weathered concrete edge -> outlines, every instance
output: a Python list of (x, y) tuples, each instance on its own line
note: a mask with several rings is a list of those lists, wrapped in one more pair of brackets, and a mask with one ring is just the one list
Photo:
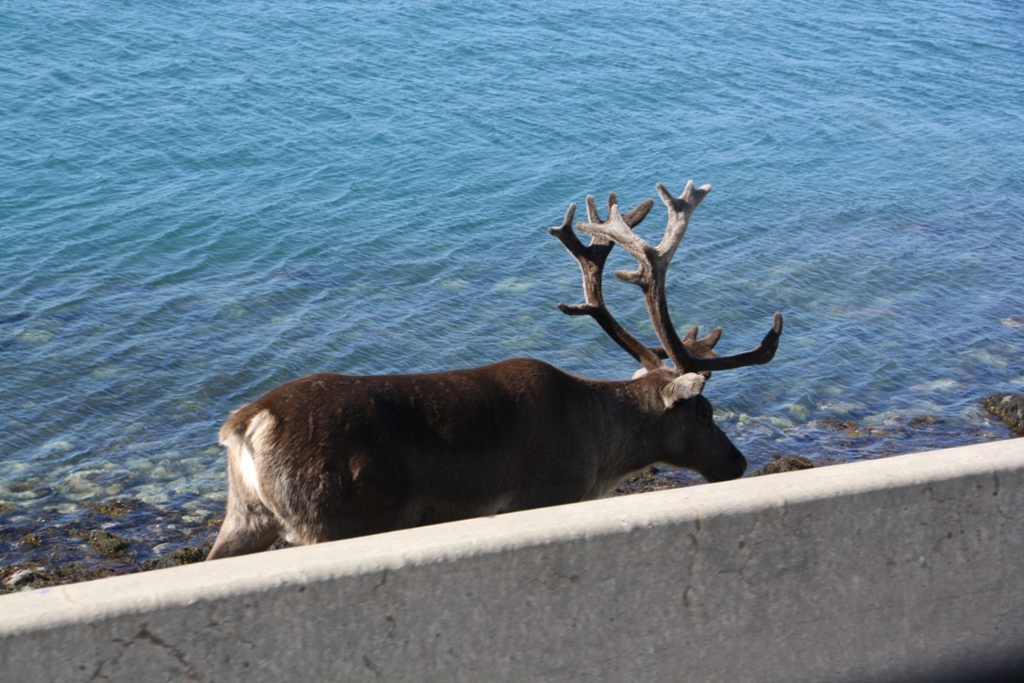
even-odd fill
[(579, 538), (623, 533), (635, 528), (671, 524), (691, 524), (700, 519), (721, 515), (746, 513), (779, 504), (854, 495), (873, 490), (916, 485), (1009, 469), (1024, 469), (1024, 438), (936, 451), (932, 451), (716, 484), (628, 496), (436, 525), (372, 536), (97, 580), (0, 596), (0, 636), (66, 623), (95, 620), (122, 613), (195, 603), (197, 596), (215, 598), (248, 592), (261, 592), (290, 584), (327, 580), (412, 565), (425, 564)]
[[(125, 616), (176, 610), (201, 603), (272, 594), (283, 588), (337, 582), (412, 567), (455, 563), (544, 546), (568, 545), (581, 539), (627, 538), (627, 532), (672, 527), (675, 535), (715, 522), (728, 527), (727, 518), (758, 520), (759, 515), (821, 501), (870, 499), (872, 495), (906, 489), (955, 491), (959, 482), (986, 480), (997, 492), (1001, 477), (1018, 483), (1024, 470), (1024, 440), (999, 442), (707, 486), (654, 493), (423, 528), (305, 548), (301, 548), (0, 597), (0, 661), (8, 651), (4, 645), (40, 633), (87, 623), (94, 625)], [(1021, 522), (1021, 509), (1008, 510)], [(1006, 610), (1016, 607), (1011, 599)]]

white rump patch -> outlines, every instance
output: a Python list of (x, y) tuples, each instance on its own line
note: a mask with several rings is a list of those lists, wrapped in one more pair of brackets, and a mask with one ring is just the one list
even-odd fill
[(240, 456), (239, 468), (243, 481), (247, 487), (255, 493), (260, 500), (264, 500), (261, 489), (255, 460), (258, 455), (266, 454), (269, 444), (269, 438), (276, 422), (269, 411), (263, 410), (249, 420)]
[(240, 469), (243, 481), (250, 490), (254, 491), (260, 498), (259, 484), (253, 454), (248, 445), (243, 447), (240, 460)]

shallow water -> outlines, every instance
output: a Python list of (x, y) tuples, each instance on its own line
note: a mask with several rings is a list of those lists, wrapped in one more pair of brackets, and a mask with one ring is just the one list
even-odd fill
[[(226, 483), (215, 433), (228, 411), (281, 382), (316, 370), (369, 373), (441, 370), (530, 355), (592, 378), (627, 378), (636, 367), (590, 320), (564, 317), (553, 304), (581, 300), (578, 268), (545, 228), (559, 223), (568, 203), (614, 190), (628, 207), (652, 195), (657, 180), (679, 193), (688, 178), (716, 187), (697, 212), (670, 274), (669, 296), (677, 327), (724, 325), (723, 351), (753, 347), (781, 309), (787, 328), (771, 365), (717, 374), (707, 389), (724, 427), (755, 464), (788, 452), (820, 460), (868, 458), (1007, 435), (978, 411), (982, 395), (1024, 388), (1024, 250), (1024, 11), (1014, 2), (853, 3), (827, 8), (808, 2), (701, 4), (615, 2), (477, 3), (470, 8), (441, 2), (81, 3), (14, 1), (0, 20), (0, 267), (0, 502), (6, 506), (0, 559), (9, 564), (46, 552), (19, 544), (12, 531), (44, 518), (59, 526), (81, 518), (84, 503), (131, 497), (199, 527), (221, 513)], [(654, 342), (638, 291), (615, 283), (607, 298), (619, 318)], [(166, 523), (128, 516), (142, 545), (173, 536)], [(656, 241), (665, 222), (660, 203), (638, 232)]]

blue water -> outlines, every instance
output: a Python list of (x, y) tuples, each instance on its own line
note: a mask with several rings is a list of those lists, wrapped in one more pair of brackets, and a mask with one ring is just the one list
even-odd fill
[[(240, 2), (64, 2), (12, 0), (0, 14), (0, 502), (21, 521), (47, 510), (73, 518), (84, 503), (130, 497), (178, 511), (197, 524), (222, 513), (225, 465), (215, 435), (227, 412), (285, 380), (315, 371), (374, 373), (441, 370), (530, 355), (587, 377), (626, 378), (637, 368), (589, 319), (562, 316), (554, 303), (581, 301), (578, 268), (545, 227), (558, 224), (568, 204), (615, 190), (628, 207), (652, 195), (659, 180), (678, 193), (688, 178), (712, 185), (670, 270), (669, 298), (676, 325), (725, 326), (720, 351), (752, 348), (780, 309), (787, 323), (778, 356), (767, 366), (717, 374), (707, 388), (723, 426), (756, 465), (777, 454), (856, 459), (1008, 435), (978, 410), (982, 395), (1024, 388), (1024, 6), (1017, 2), (947, 0), (826, 5), (802, 0), (718, 3), (610, 2)], [(620, 319), (654, 344), (638, 289), (609, 281), (609, 304)], [(665, 221), (661, 203), (637, 232), (657, 241)], [(6, 544), (5, 562), (21, 558), (18, 543)]]

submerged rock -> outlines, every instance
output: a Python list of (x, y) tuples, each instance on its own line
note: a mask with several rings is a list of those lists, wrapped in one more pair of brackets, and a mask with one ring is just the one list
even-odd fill
[(626, 495), (687, 486), (698, 484), (704, 481), (702, 477), (695, 472), (674, 468), (652, 465), (628, 476), (618, 483), (613, 493), (616, 496)]
[(26, 567), (15, 571), (2, 580), (1, 585), (8, 590), (12, 590), (48, 581), (50, 577), (38, 567)]
[(801, 456), (790, 455), (776, 458), (770, 461), (749, 475), (751, 477), (777, 473), (809, 469), (814, 467), (813, 462), (806, 458)]
[(1001, 418), (1016, 436), (1024, 436), (1024, 394), (998, 393), (986, 397), (982, 403), (988, 412)]
[(27, 533), (17, 540), (24, 545), (35, 547), (39, 547), (43, 544), (40, 538), (37, 533)]
[(147, 569), (152, 568), (157, 569), (178, 566), (204, 561), (212, 548), (212, 542), (208, 542), (195, 546), (191, 546), (180, 548), (172, 552), (158, 561), (151, 567), (146, 567)]
[(127, 516), (141, 507), (143, 503), (136, 499), (113, 499), (105, 503), (85, 503), (84, 506), (99, 514), (114, 517), (120, 517)]
[(124, 553), (129, 548), (129, 542), (105, 530), (92, 530), (86, 538), (87, 544), (101, 555), (108, 557), (115, 557)]
[(884, 436), (888, 434), (887, 430), (880, 428), (871, 426), (863, 425), (851, 420), (846, 420), (824, 419), (819, 422), (822, 426), (832, 431), (841, 433), (845, 432), (848, 437), (855, 439), (865, 439), (873, 437)]
[(117, 573), (114, 567), (100, 565), (100, 566), (87, 567), (77, 562), (68, 562), (55, 566), (42, 567), (34, 563), (23, 563), (7, 567), (0, 567), (0, 594), (78, 582), (107, 577)]
[(55, 585), (59, 584), (76, 583), (84, 581), (107, 577), (115, 574), (114, 568), (107, 566), (88, 567), (76, 562), (67, 562), (58, 566), (52, 570), (53, 580), (46, 583)]

